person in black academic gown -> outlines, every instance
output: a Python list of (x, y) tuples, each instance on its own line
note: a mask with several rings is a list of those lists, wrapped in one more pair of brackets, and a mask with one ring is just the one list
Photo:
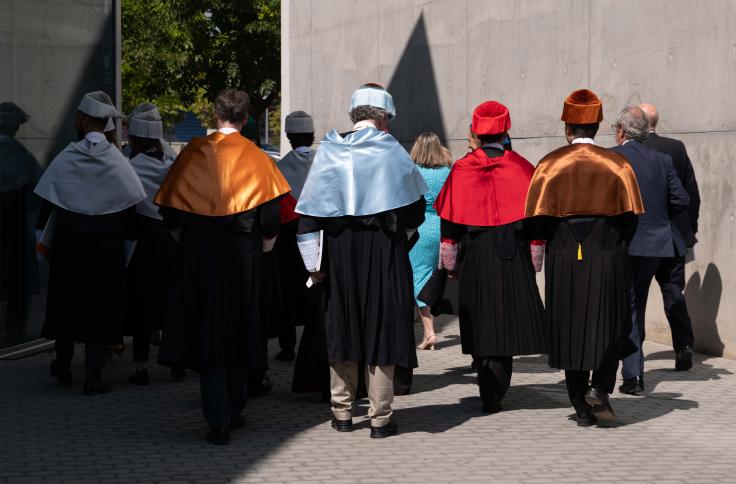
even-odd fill
[[(128, 119), (128, 134), (131, 151), (131, 164), (141, 180), (147, 193), (147, 198), (137, 205), (133, 237), (135, 241), (128, 259), (128, 283), (127, 334), (133, 335), (133, 357), (137, 367), (129, 382), (138, 385), (148, 385), (149, 376), (146, 366), (149, 358), (152, 333), (162, 329), (171, 277), (177, 248), (175, 239), (164, 223), (153, 200), (173, 161), (166, 157), (160, 141), (163, 135), (163, 125), (157, 107), (148, 103), (141, 103)], [(183, 376), (181, 368), (172, 368), (175, 380)]]
[(78, 109), (76, 123), (80, 141), (71, 144), (53, 160), (36, 187), (35, 192), (53, 206), (40, 243), (48, 248), (50, 261), (47, 305), (43, 336), (55, 340), (56, 358), (51, 364), (50, 373), (64, 385), (72, 383), (71, 364), (75, 341), (85, 342), (85, 375), (84, 394), (89, 395), (107, 393), (111, 388), (101, 380), (101, 367), (104, 360), (106, 346), (122, 342), (125, 308), (125, 264), (124, 241), (129, 236), (136, 204), (145, 198), (145, 192), (138, 177), (123, 154), (105, 139), (103, 132), (108, 117), (119, 115), (106, 93), (96, 92), (85, 95)]
[(280, 199), (291, 190), (271, 159), (251, 142), (239, 134), (246, 120), (249, 102), (247, 93), (227, 89), (217, 96), (214, 108), (218, 131), (206, 137), (193, 139), (175, 161), (155, 198), (165, 222), (178, 236), (178, 250), (159, 358), (162, 364), (183, 365), (199, 372), (203, 413), (211, 429), (207, 436), (209, 442), (219, 445), (230, 443), (230, 430), (245, 426), (245, 418), (241, 415), (246, 402), (246, 379), (249, 368), (262, 368), (264, 353), (260, 308), (261, 260), (263, 251), (271, 248), (280, 226)]
[(546, 240), (545, 285), (545, 306), (550, 334), (549, 366), (564, 370), (569, 399), (575, 410), (578, 426), (589, 426), (600, 420), (613, 420), (616, 416), (609, 399), (615, 384), (618, 360), (634, 351), (635, 347), (629, 338), (632, 326), (630, 307), (632, 268), (628, 253), (628, 244), (636, 229), (637, 215), (643, 213), (643, 204), (634, 171), (623, 156), (595, 145), (594, 137), (602, 120), (602, 103), (593, 92), (583, 89), (575, 91), (565, 99), (562, 117), (568, 145), (551, 152), (539, 162), (531, 182), (526, 203), (526, 217), (535, 217), (531, 222), (536, 238)]
[(324, 285), (326, 307), (325, 320), (328, 360), (330, 364), (330, 386), (334, 428), (339, 431), (351, 431), (353, 412), (358, 384), (358, 373), (364, 370), (370, 407), (371, 438), (389, 437), (398, 431), (390, 410), (394, 392), (394, 376), (396, 367), (413, 368), (416, 364), (413, 324), (414, 305), (411, 268), (408, 255), (410, 235), (423, 223), (427, 187), (416, 166), (397, 140), (385, 132), (395, 110), (391, 96), (379, 85), (364, 85), (353, 94), (350, 117), (355, 126), (347, 133), (330, 132), (320, 144), (295, 210), (302, 215), (299, 224), (298, 244), (312, 281)]
[[(469, 136), (471, 152), (455, 163), (435, 204), (441, 220), (441, 263), (453, 278), (460, 277), (459, 311), (462, 351), (473, 356), (484, 412), (495, 413), (501, 409), (501, 401), (509, 387), (512, 374), (513, 356), (547, 353), (547, 335), (544, 322), (544, 308), (537, 288), (531, 254), (532, 242), (523, 226), (526, 193), (534, 170), (533, 165), (511, 150), (505, 150), (502, 143), (511, 125), (508, 109), (497, 101), (488, 101), (475, 108)], [(462, 265), (456, 262), (458, 246), (462, 246), (463, 258)]]

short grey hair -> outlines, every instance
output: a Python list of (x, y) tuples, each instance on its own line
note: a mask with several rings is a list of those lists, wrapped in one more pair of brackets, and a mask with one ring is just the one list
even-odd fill
[(357, 123), (364, 120), (379, 121), (388, 120), (389, 116), (387, 111), (373, 106), (365, 105), (357, 106), (350, 111), (350, 118), (353, 123)]
[(631, 139), (639, 141), (644, 141), (647, 137), (649, 133), (649, 122), (643, 110), (637, 106), (627, 106), (620, 112), (615, 126), (621, 128), (626, 136)]

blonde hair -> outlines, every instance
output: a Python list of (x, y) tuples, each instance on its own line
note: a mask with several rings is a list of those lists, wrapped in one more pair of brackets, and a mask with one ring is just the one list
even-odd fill
[(437, 135), (431, 132), (424, 132), (418, 136), (410, 152), (411, 157), (417, 165), (427, 168), (437, 168), (451, 165), (453, 160), (450, 151), (442, 145)]

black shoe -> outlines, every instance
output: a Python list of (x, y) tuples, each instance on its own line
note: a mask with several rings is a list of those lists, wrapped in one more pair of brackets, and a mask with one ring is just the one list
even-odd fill
[(108, 385), (100, 381), (99, 382), (89, 383), (84, 383), (83, 395), (90, 396), (104, 394), (111, 392), (112, 388)]
[(576, 415), (577, 426), (582, 427), (589, 427), (593, 425), (597, 422), (597, 418), (590, 411), (585, 413)]
[(246, 426), (246, 421), (245, 416), (241, 415), (231, 421), (230, 429), (233, 430), (243, 428)]
[(351, 432), (353, 429), (352, 419), (344, 420), (340, 420), (333, 417), (331, 427), (340, 432)]
[(231, 441), (229, 432), (225, 431), (211, 430), (206, 436), (206, 440), (211, 443), (215, 445), (228, 445)]
[(53, 360), (50, 365), (49, 370), (50, 374), (57, 379), (62, 386), (68, 386), (72, 385), (73, 381), (71, 372), (68, 370), (61, 370), (58, 365), (57, 360)]
[(390, 420), (389, 423), (381, 427), (377, 427), (371, 426), (370, 438), (384, 438), (389, 437), (396, 434), (398, 429), (396, 423)]
[(499, 412), (503, 410), (500, 403), (495, 401), (490, 401), (492, 402), (484, 403), (483, 406), (483, 411), (488, 414), (494, 414)]
[(255, 398), (262, 396), (272, 391), (273, 387), (273, 382), (269, 376), (264, 376), (259, 382), (255, 383), (249, 383), (246, 388), (246, 393), (248, 397)]
[(174, 382), (183, 380), (186, 376), (186, 373), (183, 367), (177, 366), (171, 368), (171, 375)]
[(275, 355), (275, 359), (281, 361), (294, 361), (296, 357), (295, 353), (292, 349), (291, 351), (286, 350), (282, 350)]
[(691, 369), (693, 365), (692, 359), (693, 357), (693, 351), (690, 346), (686, 346), (680, 351), (676, 353), (675, 366), (676, 371), (685, 371)]
[(595, 388), (590, 388), (585, 396), (586, 403), (592, 407), (592, 413), (598, 420), (611, 421), (615, 419), (615, 412), (612, 407), (607, 393), (600, 391)]
[(624, 379), (622, 384), (619, 387), (619, 392), (624, 394), (635, 395), (644, 392), (644, 383), (642, 377), (633, 377), (635, 378)]
[(129, 383), (136, 385), (144, 386), (149, 384), (149, 376), (148, 372), (145, 368), (144, 370), (137, 370), (129, 379)]

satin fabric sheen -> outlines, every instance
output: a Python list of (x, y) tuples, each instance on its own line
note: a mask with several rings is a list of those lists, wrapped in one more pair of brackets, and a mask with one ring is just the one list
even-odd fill
[(489, 158), (483, 150), (479, 148), (468, 154), (454, 164), (448, 178), (438, 196), (434, 206), (441, 218), (457, 224), (476, 226), (496, 226), (509, 224), (525, 218), (524, 210), (527, 191), (534, 172), (534, 166), (525, 159), (513, 151), (506, 151), (502, 157)]
[(227, 216), (247, 211), (290, 191), (290, 187), (271, 158), (262, 151), (253, 143), (237, 133), (226, 135), (218, 131), (206, 137), (196, 138), (190, 142), (180, 154), (171, 168), (154, 200), (155, 204), (203, 216)]
[(303, 153), (293, 150), (277, 162), (277, 166), (291, 187), (291, 195), (298, 201), (312, 163), (315, 156), (315, 151), (313, 150), (308, 153)]
[(139, 214), (159, 220), (163, 220), (158, 210), (158, 206), (154, 204), (153, 200), (161, 184), (165, 178), (174, 161), (164, 155), (163, 161), (142, 153), (140, 153), (130, 160), (130, 163), (139, 177), (146, 193), (146, 198), (137, 205), (136, 210)]
[(525, 213), (527, 217), (538, 216), (566, 217), (575, 215), (582, 216), (612, 216), (630, 212), (637, 214), (645, 213), (638, 184), (632, 168), (623, 156), (591, 144), (572, 144), (555, 150), (543, 158), (538, 165), (532, 179), (527, 197)]
[(406, 206), (416, 201), (426, 193), (428, 188), (419, 171), (407, 152), (393, 136), (370, 126), (348, 134), (343, 138), (335, 129), (328, 133), (320, 144), (300, 196), (296, 209), (298, 213), (318, 217), (365, 216)]
[(51, 162), (39, 181), (34, 191), (39, 196), (57, 206), (75, 213), (86, 215), (101, 215), (115, 213), (126, 209), (145, 199), (146, 193), (140, 180), (126, 157), (113, 145), (105, 140), (95, 144), (86, 139), (79, 142), (74, 142), (69, 145)]

